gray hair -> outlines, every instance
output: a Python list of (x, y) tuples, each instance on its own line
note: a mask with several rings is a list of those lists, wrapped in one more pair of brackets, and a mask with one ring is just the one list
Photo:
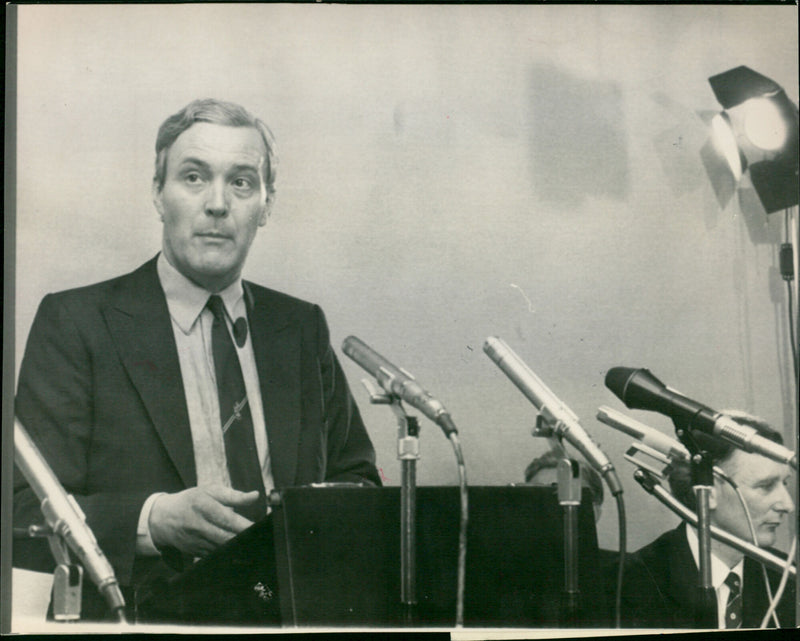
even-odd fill
[(251, 127), (257, 130), (261, 136), (266, 148), (266, 160), (263, 177), (267, 194), (267, 201), (271, 200), (275, 191), (274, 185), (276, 174), (277, 156), (275, 152), (275, 144), (273, 135), (265, 123), (251, 114), (238, 104), (212, 99), (196, 99), (181, 110), (166, 119), (159, 128), (155, 146), (156, 155), (154, 181), (159, 191), (163, 188), (166, 175), (166, 160), (168, 151), (177, 138), (195, 123), (200, 122), (237, 127)]

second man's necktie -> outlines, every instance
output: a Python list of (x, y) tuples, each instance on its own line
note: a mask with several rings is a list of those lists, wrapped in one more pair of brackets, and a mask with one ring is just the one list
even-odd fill
[(237, 512), (255, 522), (266, 516), (266, 499), (260, 464), (255, 442), (253, 424), (244, 381), (236, 350), (227, 327), (224, 305), (221, 298), (213, 294), (206, 303), (214, 316), (212, 328), (212, 347), (218, 392), (220, 414), (226, 454), (227, 465), (232, 486), (236, 490), (246, 491), (259, 490), (259, 499), (255, 504), (236, 509)]
[(742, 602), (741, 583), (738, 575), (734, 572), (730, 572), (725, 581), (726, 584), (729, 588), (729, 594), (727, 600), (725, 620), (725, 628), (738, 628), (742, 626), (742, 617), (743, 611)]

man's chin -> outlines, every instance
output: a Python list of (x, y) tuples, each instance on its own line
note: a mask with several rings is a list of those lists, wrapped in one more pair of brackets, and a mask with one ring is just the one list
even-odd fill
[(192, 266), (190, 273), (185, 275), (194, 282), (205, 288), (219, 291), (235, 280), (240, 271), (228, 263), (212, 262), (204, 262), (204, 263)]
[(774, 529), (767, 529), (766, 532), (763, 528), (758, 535), (758, 543), (759, 547), (772, 547), (775, 545), (777, 537)]

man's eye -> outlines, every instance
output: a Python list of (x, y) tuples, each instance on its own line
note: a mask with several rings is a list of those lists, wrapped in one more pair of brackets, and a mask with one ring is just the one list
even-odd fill
[(252, 182), (249, 178), (240, 177), (233, 180), (233, 184), (236, 188), (241, 189), (248, 189), (252, 188)]
[(184, 180), (189, 184), (195, 184), (199, 183), (202, 179), (199, 173), (195, 172), (191, 172), (184, 176)]
[(776, 487), (779, 482), (778, 480), (773, 480), (775, 481), (770, 481), (761, 483), (756, 485), (756, 489), (759, 489), (766, 492), (770, 492)]

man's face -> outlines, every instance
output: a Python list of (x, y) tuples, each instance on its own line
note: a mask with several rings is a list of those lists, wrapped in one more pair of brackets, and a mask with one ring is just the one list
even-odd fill
[(258, 227), (266, 223), (267, 214), (266, 189), (263, 177), (267, 149), (257, 129), (246, 127), (233, 127), (200, 122), (194, 124), (177, 138), (167, 153), (164, 186), (159, 190), (156, 184), (153, 188), (154, 202), (163, 222), (163, 251), (169, 262), (185, 276), (200, 286), (215, 292), (225, 288), (239, 276)]
[[(775, 545), (776, 530), (782, 522), (787, 513), (794, 509), (794, 504), (787, 489), (790, 477), (789, 467), (756, 454), (735, 450), (731, 457), (719, 465), (738, 486), (750, 512), (758, 543), (762, 547)], [(733, 489), (725, 482), (716, 479), (714, 496), (709, 502), (712, 523), (723, 528), (747, 541), (753, 541), (744, 511)]]

